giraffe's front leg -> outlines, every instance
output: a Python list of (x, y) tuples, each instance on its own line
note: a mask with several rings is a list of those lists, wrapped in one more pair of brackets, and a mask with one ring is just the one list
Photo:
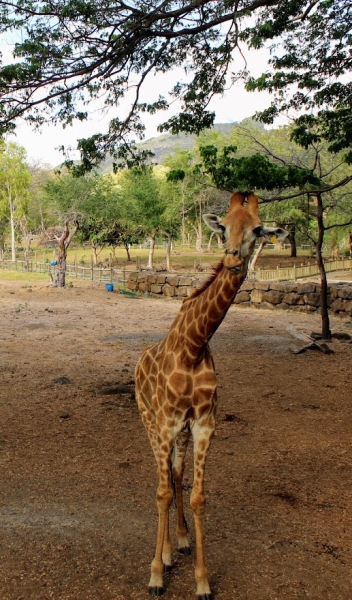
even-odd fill
[(162, 559), (164, 567), (164, 572), (169, 572), (172, 567), (172, 550), (170, 537), (169, 522), (169, 510), (166, 514), (165, 524), (164, 535), (162, 555)]
[(212, 415), (206, 421), (195, 423), (192, 429), (192, 433), (194, 441), (194, 482), (190, 501), (195, 523), (196, 545), (196, 557), (195, 576), (197, 587), (196, 592), (199, 600), (211, 600), (212, 596), (209, 584), (207, 571), (204, 560), (204, 524), (205, 504), (204, 481), (204, 473), (206, 457), (215, 428), (215, 421)]
[(158, 526), (157, 538), (155, 556), (151, 564), (151, 576), (148, 589), (150, 594), (154, 596), (160, 596), (164, 593), (163, 582), (164, 565), (171, 566), (171, 546), (169, 538), (169, 509), (172, 502), (173, 495), (170, 477), (170, 458), (172, 447), (172, 441), (159, 440), (158, 465), (159, 484), (157, 490)]

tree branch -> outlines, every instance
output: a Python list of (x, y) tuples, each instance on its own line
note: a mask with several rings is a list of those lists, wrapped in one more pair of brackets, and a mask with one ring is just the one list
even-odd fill
[(346, 177), (338, 183), (330, 185), (325, 186), (321, 188), (316, 189), (302, 190), (286, 196), (280, 196), (268, 199), (259, 196), (262, 204), (269, 203), (273, 201), (283, 201), (288, 200), (299, 197), (305, 194), (314, 195), (325, 193), (344, 186), (352, 180), (352, 175)]
[(296, 17), (288, 21), (288, 24), (290, 24), (296, 21), (302, 21), (306, 19), (306, 18), (309, 14), (316, 4), (318, 4), (320, 0), (313, 0), (306, 9), (305, 11)]

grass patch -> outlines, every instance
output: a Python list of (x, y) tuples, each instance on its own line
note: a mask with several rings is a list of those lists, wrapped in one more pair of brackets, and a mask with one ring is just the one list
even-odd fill
[(0, 281), (12, 281), (23, 282), (29, 284), (31, 283), (47, 281), (49, 284), (49, 278), (47, 273), (40, 273), (20, 271), (13, 271), (2, 269), (4, 270), (0, 270)]

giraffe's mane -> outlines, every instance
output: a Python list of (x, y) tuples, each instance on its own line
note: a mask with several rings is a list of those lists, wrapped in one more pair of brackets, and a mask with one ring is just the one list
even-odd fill
[(213, 269), (211, 274), (208, 279), (205, 280), (202, 285), (194, 290), (189, 297), (184, 300), (183, 303), (185, 303), (189, 301), (202, 294), (211, 284), (215, 279), (219, 273), (223, 268), (223, 261), (221, 260)]

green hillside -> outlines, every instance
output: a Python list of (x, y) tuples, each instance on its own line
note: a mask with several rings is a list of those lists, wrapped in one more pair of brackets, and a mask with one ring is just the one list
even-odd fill
[[(177, 135), (165, 134), (151, 138), (140, 143), (138, 146), (143, 149), (151, 150), (154, 154), (153, 162), (158, 164), (162, 163), (165, 157), (178, 149), (187, 150), (192, 149), (195, 143), (196, 136), (191, 134), (184, 134), (182, 133)], [(227, 134), (234, 127), (234, 123), (219, 123), (214, 125), (214, 129), (218, 131), (222, 134)], [(110, 172), (112, 169), (112, 159), (110, 158), (105, 160), (102, 166), (102, 172)]]

